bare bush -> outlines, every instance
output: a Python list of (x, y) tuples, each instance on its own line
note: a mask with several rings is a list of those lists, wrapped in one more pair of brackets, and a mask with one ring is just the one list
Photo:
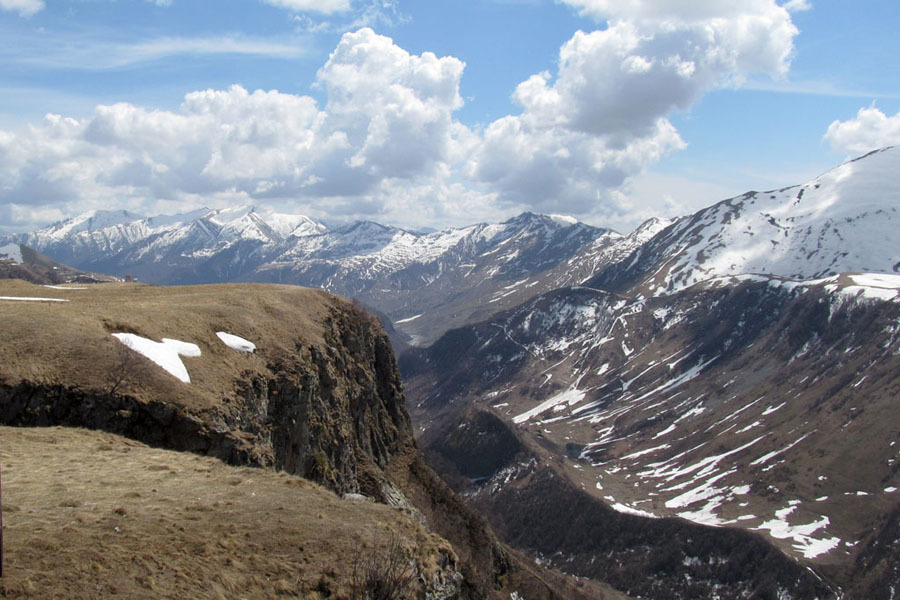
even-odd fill
[(145, 366), (141, 356), (136, 352), (124, 344), (117, 342), (116, 346), (117, 357), (108, 370), (106, 377), (106, 394), (110, 396), (114, 395), (125, 382), (130, 378), (142, 375), (145, 370)]
[(357, 553), (353, 564), (352, 577), (351, 600), (399, 600), (406, 597), (407, 593), (415, 579), (414, 561), (405, 556), (398, 537), (392, 534), (386, 548), (378, 544), (373, 544), (369, 552), (365, 555), (361, 552)]

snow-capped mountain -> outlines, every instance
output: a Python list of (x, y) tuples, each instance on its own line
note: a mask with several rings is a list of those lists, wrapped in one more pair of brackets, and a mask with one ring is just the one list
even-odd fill
[(301, 215), (278, 214), (242, 207), (224, 210), (201, 210), (180, 215), (146, 218), (123, 211), (89, 213), (15, 239), (65, 263), (81, 268), (123, 275), (127, 273), (151, 282), (176, 284), (242, 281), (289, 283), (321, 288), (357, 299), (386, 315), (419, 343), (432, 340), (448, 329), (516, 305), (542, 292), (589, 276), (597, 266), (630, 253), (640, 236), (623, 237), (614, 232), (585, 225), (570, 218), (526, 213), (500, 224), (484, 224), (424, 234), (364, 221), (331, 228)]
[[(401, 357), (410, 407), (424, 446), (447, 477), (517, 545), (570, 572), (601, 578), (654, 562), (646, 553), (653, 537), (678, 539), (663, 552), (670, 578), (657, 584), (694, 598), (679, 582), (690, 581), (713, 595), (718, 580), (709, 569), (724, 558), (697, 540), (704, 534), (683, 531), (670, 518), (759, 534), (851, 598), (888, 597), (900, 584), (900, 546), (896, 543), (900, 511), (900, 432), (895, 410), (900, 380), (900, 222), (900, 149), (890, 148), (846, 164), (802, 186), (764, 194), (750, 193), (656, 228), (628, 256), (605, 262), (579, 285), (556, 289), (490, 319), (449, 332), (429, 348), (410, 350)], [(615, 533), (591, 542), (557, 532), (583, 528), (588, 521)], [(580, 510), (558, 509), (552, 517), (528, 507), (546, 504), (548, 496), (563, 506), (576, 501)], [(765, 596), (746, 581), (723, 596)], [(484, 411), (506, 425), (506, 434), (482, 425)], [(819, 591), (785, 590), (783, 597), (821, 597)], [(610, 508), (622, 515), (651, 519), (641, 524), (611, 516)], [(655, 596), (653, 591), (634, 583), (633, 594)], [(522, 449), (510, 453), (510, 435)]]
[(652, 239), (628, 260), (619, 264), (617, 268), (602, 271), (591, 284), (600, 287), (630, 287), (640, 280), (644, 283), (637, 290), (647, 297), (674, 292), (709, 278), (749, 273), (758, 273), (805, 279), (824, 277), (846, 272), (900, 272), (900, 246), (897, 233), (900, 229), (900, 147), (891, 147), (851, 160), (804, 185), (767, 192), (751, 192), (719, 203), (681, 219)]

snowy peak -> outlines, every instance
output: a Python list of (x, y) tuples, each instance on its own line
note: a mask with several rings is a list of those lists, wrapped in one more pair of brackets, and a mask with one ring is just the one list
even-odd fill
[(900, 149), (891, 147), (865, 156), (837, 167), (804, 185), (765, 192), (752, 192), (724, 201), (679, 220), (672, 226), (662, 230), (637, 251), (631, 260), (599, 276), (595, 283), (618, 288), (644, 280), (643, 295), (650, 296), (672, 293), (710, 278), (755, 273), (802, 279), (815, 279), (847, 272), (891, 273), (900, 271), (900, 247), (896, 242), (896, 232), (900, 226)]
[(560, 231), (569, 229), (575, 227), (583, 228), (588, 226), (581, 223), (572, 217), (560, 215), (547, 215), (528, 212), (525, 212), (508, 220), (503, 223), (508, 233), (513, 234), (521, 232), (526, 232), (534, 234), (552, 235)]
[(51, 239), (58, 240), (82, 232), (91, 232), (140, 220), (144, 217), (125, 210), (113, 211), (107, 211), (93, 210), (50, 226), (42, 231)]

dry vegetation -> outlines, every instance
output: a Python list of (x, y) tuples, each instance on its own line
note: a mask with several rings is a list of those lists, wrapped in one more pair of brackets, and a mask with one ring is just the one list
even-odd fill
[[(289, 286), (239, 284), (210, 286), (159, 287), (142, 284), (109, 283), (65, 290), (37, 286), (18, 280), (0, 281), (0, 296), (63, 298), (70, 302), (0, 301), (0, 382), (24, 380), (42, 384), (59, 384), (86, 390), (109, 390), (111, 378), (121, 361), (121, 343), (109, 334), (127, 331), (158, 341), (165, 337), (198, 344), (203, 356), (183, 359), (193, 384), (185, 385), (143, 357), (139, 359), (147, 368), (119, 383), (117, 390), (137, 397), (160, 396), (188, 407), (201, 409), (217, 404), (222, 398), (232, 394), (234, 382), (242, 372), (264, 372), (267, 362), (282, 356), (296, 354), (296, 343), (320, 344), (322, 340), (322, 321), (338, 300), (325, 292)], [(252, 355), (237, 352), (224, 345), (214, 334), (220, 330), (254, 341), (259, 349)]]
[(4, 597), (83, 598), (117, 597), (140, 598), (246, 598), (255, 597), (352, 598), (354, 585), (352, 568), (361, 555), (369, 565), (372, 555), (403, 565), (412, 555), (418, 559), (419, 571), (429, 577), (452, 552), (445, 540), (429, 533), (405, 513), (389, 506), (345, 500), (299, 477), (255, 469), (229, 467), (215, 459), (156, 449), (110, 434), (63, 428), (26, 429), (0, 427), (2, 459), (5, 569), (0, 585)]

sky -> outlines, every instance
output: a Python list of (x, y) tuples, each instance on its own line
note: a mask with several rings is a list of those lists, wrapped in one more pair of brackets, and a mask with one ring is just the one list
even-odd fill
[(91, 210), (126, 209), (146, 216), (247, 205), (335, 222), (364, 219), (410, 228), (439, 228), (500, 221), (524, 211), (566, 215), (626, 233), (651, 216), (674, 218), (742, 193), (801, 184), (852, 157), (900, 141), (900, 4), (887, 0), (303, 0), (0, 0), (0, 232), (27, 231)]

